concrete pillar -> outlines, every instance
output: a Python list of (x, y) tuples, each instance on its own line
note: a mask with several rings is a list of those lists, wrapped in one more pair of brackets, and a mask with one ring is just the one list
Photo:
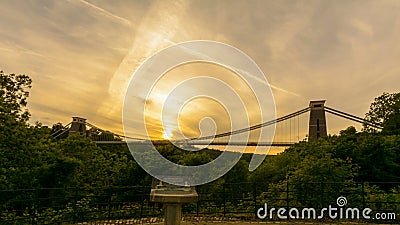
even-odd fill
[(180, 225), (181, 220), (182, 206), (180, 203), (164, 203), (164, 211), (165, 209), (164, 216), (164, 224), (167, 225)]
[(325, 100), (320, 100), (318, 101), (310, 101), (310, 106), (309, 104), (310, 109), (309, 128), (309, 132), (308, 141), (313, 141), (323, 137), (327, 137), (327, 130), (325, 112), (324, 108)]

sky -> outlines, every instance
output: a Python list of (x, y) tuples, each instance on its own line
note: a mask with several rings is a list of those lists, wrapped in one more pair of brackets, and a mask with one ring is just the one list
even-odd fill
[[(69, 123), (72, 116), (81, 116), (101, 128), (122, 133), (122, 108), (127, 86), (134, 73), (144, 61), (162, 49), (177, 43), (194, 40), (211, 40), (225, 43), (240, 49), (256, 62), (270, 84), (275, 101), (277, 117), (285, 115), (308, 106), (310, 100), (326, 99), (326, 105), (363, 118), (374, 98), (385, 92), (398, 92), (400, 85), (400, 0), (370, 1), (366, 0), (352, 1), (343, 0), (333, 1), (274, 1), (270, 0), (254, 1), (218, 1), (210, 0), (198, 1), (88, 0), (61, 0), (19, 1), (5, 0), (0, 2), (0, 69), (6, 73), (29, 74), (33, 80), (28, 106), (32, 115), (31, 122), (39, 121), (50, 126), (56, 122)], [(333, 134), (351, 125), (360, 126), (336, 117), (328, 116), (328, 132)], [(149, 119), (148, 126), (153, 126), (155, 136), (169, 137), (178, 128), (170, 127), (168, 132), (161, 130), (157, 115)], [(185, 125), (187, 133), (197, 132), (199, 120), (192, 120)], [(227, 114), (203, 110), (215, 115), (215, 123), (224, 123)], [(215, 109), (214, 104), (196, 103), (206, 109)], [(165, 81), (160, 88), (165, 95), (169, 82)], [(189, 113), (200, 118), (204, 113)]]

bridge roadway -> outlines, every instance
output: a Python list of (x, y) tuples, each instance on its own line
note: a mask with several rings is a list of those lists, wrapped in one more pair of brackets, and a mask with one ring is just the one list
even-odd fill
[[(286, 147), (290, 146), (296, 143), (297, 142), (228, 142), (220, 142), (218, 141), (209, 143), (202, 141), (189, 141), (185, 142), (181, 141), (176, 141), (178, 142), (173, 142), (177, 145), (189, 145), (196, 146), (206, 145), (223, 146), (227, 146), (228, 144), (231, 146), (269, 146)], [(127, 144), (125, 143), (140, 145), (150, 144), (150, 141), (127, 141), (129, 142), (123, 141), (95, 141), (96, 144)], [(154, 140), (156, 141), (152, 141), (154, 146), (155, 145), (166, 145), (171, 143), (170, 141), (166, 140)]]

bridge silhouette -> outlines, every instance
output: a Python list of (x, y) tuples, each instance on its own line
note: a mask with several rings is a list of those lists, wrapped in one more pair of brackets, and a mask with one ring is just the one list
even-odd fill
[(327, 129), (325, 112), (329, 113), (336, 116), (377, 129), (382, 129), (380, 125), (351, 114), (326, 106), (325, 105), (325, 100), (320, 100), (316, 101), (311, 101), (308, 107), (302, 109), (281, 117), (262, 123), (236, 130), (226, 132), (218, 133), (214, 135), (203, 136), (198, 138), (191, 138), (175, 140), (172, 140), (156, 138), (145, 139), (137, 137), (130, 137), (123, 135), (110, 132), (100, 128), (86, 121), (86, 119), (79, 117), (73, 117), (73, 121), (50, 134), (55, 138), (59, 138), (67, 135), (76, 133), (85, 134), (93, 139), (98, 144), (123, 144), (130, 143), (139, 145), (143, 145), (151, 143), (155, 145), (164, 145), (172, 143), (176, 145), (203, 146), (213, 145), (216, 146), (276, 146), (283, 147), (290, 146), (298, 142), (295, 141), (275, 141), (271, 142), (253, 141), (233, 141), (225, 140), (235, 135), (244, 133), (270, 126), (279, 124), (309, 112), (310, 113), (308, 125), (308, 141), (313, 141), (327, 136)]

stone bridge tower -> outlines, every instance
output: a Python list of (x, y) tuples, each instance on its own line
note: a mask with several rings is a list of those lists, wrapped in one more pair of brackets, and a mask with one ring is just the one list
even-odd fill
[(313, 141), (323, 137), (327, 137), (327, 130), (325, 112), (324, 108), (325, 100), (320, 100), (316, 101), (310, 101), (309, 107), (310, 107), (309, 129), (309, 132), (308, 141)]
[(72, 117), (72, 121), (71, 126), (69, 132), (69, 134), (76, 134), (74, 133), (86, 134), (86, 120), (85, 118), (77, 117)]

